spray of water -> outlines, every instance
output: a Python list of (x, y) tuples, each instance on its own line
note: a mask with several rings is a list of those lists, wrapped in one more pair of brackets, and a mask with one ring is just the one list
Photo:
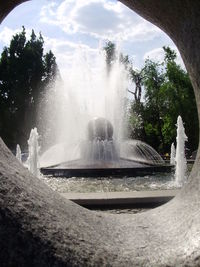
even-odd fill
[(35, 128), (31, 130), (30, 136), (28, 142), (28, 152), (29, 154), (26, 165), (27, 165), (30, 172), (36, 176), (39, 177), (40, 174), (39, 169), (39, 149), (40, 149), (38, 144), (38, 140), (39, 136), (37, 130), (37, 128)]
[(170, 161), (170, 164), (172, 165), (176, 165), (175, 164), (176, 150), (174, 144), (173, 142), (171, 145)]
[(181, 116), (178, 116), (177, 123), (177, 135), (176, 142), (177, 140), (176, 152), (175, 163), (176, 161), (175, 179), (177, 186), (182, 186), (186, 181), (186, 177), (187, 163), (185, 155), (185, 142), (188, 140), (186, 135)]
[[(110, 121), (113, 126), (114, 130), (113, 140), (117, 143), (124, 138), (124, 124), (126, 123), (125, 116), (125, 106), (128, 82), (127, 73), (123, 64), (116, 60), (113, 64), (109, 74), (107, 70), (105, 55), (102, 51), (95, 51), (95, 57), (91, 58), (81, 47), (74, 55), (72, 67), (67, 70), (62, 82), (57, 83), (55, 87), (48, 89), (43, 102), (45, 104), (40, 111), (41, 123), (39, 130), (42, 135), (43, 140), (49, 140), (48, 146), (51, 147), (42, 160), (42, 165), (54, 164), (80, 157), (78, 148), (82, 141), (87, 139), (87, 126), (89, 121), (96, 117), (102, 117)], [(48, 160), (48, 164), (44, 163)]]
[[(112, 67), (108, 70), (105, 54), (101, 51), (96, 51), (92, 58), (80, 47), (74, 55), (72, 66), (66, 72), (62, 82), (57, 83), (54, 87), (48, 89), (43, 101), (42, 109), (39, 111), (42, 123), (39, 127), (39, 131), (42, 135), (43, 143), (49, 140), (48, 149), (42, 155), (40, 159), (41, 167), (46, 167), (62, 163), (78, 160), (87, 161), (87, 165), (93, 161), (103, 161), (103, 163), (110, 161), (114, 162), (122, 160), (124, 165), (124, 159), (137, 161), (152, 164), (164, 164), (162, 159), (155, 150), (146, 144), (137, 140), (125, 141), (127, 130), (127, 108), (128, 106), (127, 89), (130, 85), (129, 75), (124, 65), (119, 60), (120, 56), (116, 55), (117, 60), (112, 63)], [(98, 127), (99, 124), (105, 124), (105, 128), (110, 124), (113, 129), (111, 137), (107, 136), (108, 130), (104, 128), (105, 136), (102, 134), (102, 129), (96, 132), (100, 131), (100, 136), (97, 134), (94, 138), (88, 137), (88, 127), (91, 122)], [(99, 123), (95, 124), (95, 118), (99, 118)], [(96, 133), (95, 128), (92, 132)]]
[(19, 145), (20, 144), (17, 144), (16, 149), (16, 158), (20, 161), (18, 162), (22, 162), (22, 158), (21, 149)]

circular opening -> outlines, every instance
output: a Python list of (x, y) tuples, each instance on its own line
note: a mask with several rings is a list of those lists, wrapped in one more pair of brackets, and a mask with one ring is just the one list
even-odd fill
[[(75, 20), (71, 21), (71, 25), (70, 25), (73, 29), (68, 28), (67, 30), (72, 34), (74, 30), (74, 33), (78, 28), (83, 36), (85, 33), (85, 28), (87, 27), (94, 30), (90, 36), (95, 36), (95, 30), (91, 24), (92, 20), (85, 20), (86, 16), (84, 15), (91, 13), (92, 8), (96, 7), (96, 10), (104, 12), (104, 18), (110, 21), (112, 18), (117, 20), (117, 14), (112, 6), (105, 6), (100, 4), (100, 2), (95, 4), (92, 1), (91, 3), (86, 5), (87, 6), (81, 5), (76, 9), (72, 10), (81, 16), (77, 20), (76, 16), (70, 18)], [(112, 124), (107, 120), (100, 118), (93, 121), (89, 123), (88, 130), (88, 136), (89, 140), (99, 139), (100, 141), (105, 140), (112, 140), (115, 133), (116, 126), (113, 131)], [(50, 27), (56, 27), (50, 17), (44, 17), (47, 13), (51, 15), (55, 18), (53, 11), (57, 10), (57, 16), (61, 11), (60, 21), (58, 20), (55, 22), (62, 24), (65, 19), (68, 19), (61, 10), (61, 5), (55, 4), (50, 3), (48, 6), (44, 6), (40, 13), (42, 17), (43, 23), (45, 22), (49, 23)], [(151, 51), (147, 51), (148, 56), (155, 57), (155, 55), (159, 54), (160, 49), (152, 49)], [(52, 48), (58, 49), (59, 46), (62, 46), (62, 42), (58, 41), (58, 46), (56, 46), (54, 38), (52, 38), (50, 42)], [(130, 150), (131, 145), (127, 143), (126, 148), (126, 152)], [(99, 29), (99, 34), (104, 29), (106, 29), (106, 26), (104, 24), (104, 28)], [(69, 128), (69, 124), (72, 127), (73, 122), (67, 123), (67, 127)], [(60, 53), (59, 55), (61, 62), (64, 57), (62, 52), (62, 59)], [(111, 23), (111, 26), (113, 30), (117, 27)], [(70, 43), (71, 47), (69, 48), (72, 49), (74, 43)], [(95, 19), (93, 22), (97, 23), (98, 21)], [(33, 8), (37, 8), (35, 3)], [(154, 30), (149, 26), (150, 27), (149, 31)], [(30, 3), (27, 2), (27, 8)], [(14, 18), (17, 14), (13, 14)], [(169, 41), (166, 36), (164, 38)], [(64, 46), (68, 43), (64, 42)], [(127, 36), (129, 36), (130, 33), (127, 33)], [(95, 8), (93, 12), (95, 15)], [(67, 9), (66, 6), (62, 6)], [(73, 108), (71, 112), (74, 112)], [(80, 125), (82, 127), (86, 125)], [(130, 15), (128, 12), (127, 10), (127, 14)], [(112, 13), (111, 18), (109, 17)], [(139, 20), (137, 17), (136, 21)], [(45, 34), (48, 32), (46, 30)], [(64, 28), (61, 30), (64, 31)], [(141, 25), (140, 23), (137, 25)], [(156, 28), (155, 34), (157, 30)], [(145, 40), (146, 36), (143, 40)], [(140, 147), (144, 145), (140, 145)], [(102, 20), (101, 23), (102, 25)], [(63, 21), (62, 20), (63, 17)]]

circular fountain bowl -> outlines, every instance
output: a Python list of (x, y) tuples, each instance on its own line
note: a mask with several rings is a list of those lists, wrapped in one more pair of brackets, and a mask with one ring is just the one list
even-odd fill
[[(103, 177), (119, 177), (123, 178), (125, 176), (142, 176), (155, 173), (156, 172), (169, 172), (172, 170), (173, 166), (166, 164), (159, 154), (149, 145), (137, 140), (127, 140), (122, 142), (120, 146), (120, 153), (118, 158), (111, 159), (107, 160), (103, 159), (102, 157), (98, 159), (96, 158), (92, 160), (89, 158), (83, 156), (77, 159), (66, 161), (63, 160), (62, 163), (49, 166), (41, 169), (42, 174), (54, 176), (59, 177)], [(91, 141), (88, 141), (88, 145), (91, 145)]]
[[(116, 142), (112, 139), (113, 133), (113, 128), (111, 123), (107, 119), (101, 118), (95, 118), (88, 123), (88, 139), (80, 143), (76, 150), (78, 150), (76, 157), (69, 160), (63, 159), (60, 164), (55, 164), (41, 169), (41, 172), (45, 175), (50, 175), (59, 177), (99, 177), (114, 176), (112, 177), (121, 176), (121, 177), (128, 176), (141, 176), (154, 173), (152, 172), (166, 172), (171, 171), (171, 166), (166, 164), (158, 153), (149, 145), (139, 140), (125, 140), (121, 142)], [(66, 146), (65, 151), (70, 151)], [(54, 150), (54, 155), (58, 154)]]

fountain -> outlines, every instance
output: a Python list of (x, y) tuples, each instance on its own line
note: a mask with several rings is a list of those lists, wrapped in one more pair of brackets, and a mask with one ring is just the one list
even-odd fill
[(176, 153), (175, 160), (176, 164), (175, 173), (175, 181), (177, 185), (177, 186), (181, 186), (186, 182), (186, 178), (187, 162), (185, 155), (185, 142), (187, 141), (187, 137), (185, 133), (185, 128), (184, 130), (183, 122), (181, 116), (178, 116), (177, 123), (177, 135), (176, 142), (177, 140)]
[[(53, 143), (49, 144), (50, 148), (42, 154), (40, 161), (42, 174), (67, 177), (111, 176), (122, 175), (130, 176), (143, 175), (157, 171), (168, 171), (172, 168), (165, 163), (159, 154), (150, 146), (138, 140), (128, 140), (126, 132), (127, 103), (128, 74), (123, 64), (118, 60), (112, 63), (112, 67), (108, 73), (107, 69), (105, 55), (101, 50), (91, 60), (87, 54), (79, 48), (72, 61), (74, 64), (68, 71), (65, 76), (65, 82), (58, 84), (53, 88), (49, 89), (43, 102), (46, 103), (39, 112), (41, 119), (40, 132), (44, 132), (43, 140), (53, 140)], [(119, 54), (115, 56), (119, 59)]]
[(31, 130), (30, 136), (28, 142), (28, 151), (29, 153), (28, 158), (26, 164), (30, 172), (34, 175), (38, 177), (39, 177), (40, 173), (39, 168), (39, 155), (38, 157), (39, 149), (38, 140), (39, 136), (38, 135), (37, 128), (35, 128)]
[(166, 165), (160, 155), (150, 146), (138, 140), (128, 140), (118, 143), (113, 140), (113, 135), (114, 131), (111, 123), (107, 120), (103, 118), (95, 118), (88, 123), (88, 140), (82, 141), (79, 147), (79, 158), (51, 166), (41, 168), (41, 172), (46, 175), (69, 177), (94, 177), (113, 176), (113, 177), (125, 175), (126, 176), (142, 176), (153, 172), (170, 171), (172, 166)]
[(20, 161), (18, 162), (22, 162), (22, 158), (21, 149), (19, 145), (20, 144), (17, 144), (16, 149), (16, 158)]
[(176, 165), (175, 164), (176, 150), (174, 144), (173, 142), (171, 145), (170, 161), (170, 164), (172, 165)]

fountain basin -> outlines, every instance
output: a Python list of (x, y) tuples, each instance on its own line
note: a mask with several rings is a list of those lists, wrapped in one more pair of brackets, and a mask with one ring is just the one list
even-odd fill
[(76, 160), (47, 167), (41, 168), (40, 170), (43, 175), (49, 175), (57, 177), (63, 177), (67, 178), (74, 177), (105, 177), (109, 176), (110, 178), (115, 177), (122, 177), (126, 176), (128, 177), (143, 176), (157, 172), (171, 172), (173, 166), (168, 164), (158, 165), (153, 165), (128, 159), (124, 159), (120, 158), (117, 162), (111, 161), (109, 162), (97, 161), (90, 164), (82, 160)]
[[(57, 177), (105, 177), (112, 176), (110, 177), (137, 176), (142, 176), (156, 172), (170, 172), (173, 166), (165, 163), (159, 154), (150, 146), (142, 141), (129, 139), (119, 142), (113, 139), (113, 128), (111, 123), (106, 118), (95, 118), (88, 122), (88, 140), (81, 141), (77, 149), (77, 156), (67, 161), (65, 158), (57, 164), (43, 166), (40, 170), (43, 175), (51, 175)], [(69, 153), (70, 149), (63, 145), (53, 146), (53, 149), (46, 153), (46, 157), (59, 154), (55, 149), (60, 147)]]

